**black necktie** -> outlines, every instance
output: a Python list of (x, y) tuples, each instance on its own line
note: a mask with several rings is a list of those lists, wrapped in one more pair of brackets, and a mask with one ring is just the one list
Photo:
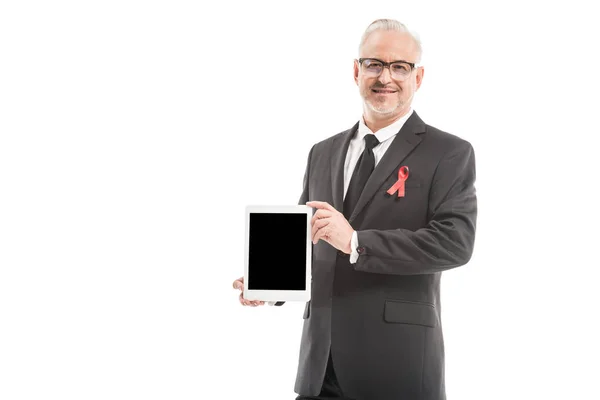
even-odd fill
[(352, 176), (344, 201), (343, 209), (345, 218), (349, 219), (356, 204), (369, 177), (373, 171), (375, 166), (375, 158), (372, 149), (380, 143), (374, 134), (368, 134), (364, 136), (365, 144), (365, 148), (357, 163)]

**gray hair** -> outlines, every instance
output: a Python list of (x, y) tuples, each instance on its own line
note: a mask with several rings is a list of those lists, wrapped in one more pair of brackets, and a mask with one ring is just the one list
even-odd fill
[(390, 31), (395, 31), (404, 33), (408, 33), (414, 41), (417, 47), (418, 51), (418, 58), (416, 61), (417, 63), (421, 61), (422, 51), (422, 46), (418, 34), (409, 30), (405, 25), (396, 20), (390, 19), (379, 19), (372, 22), (367, 28), (363, 34), (360, 42), (359, 49), (360, 54), (360, 50), (371, 33), (377, 30)]

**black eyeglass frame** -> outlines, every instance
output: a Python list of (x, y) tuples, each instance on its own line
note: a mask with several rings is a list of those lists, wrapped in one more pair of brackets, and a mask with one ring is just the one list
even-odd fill
[(399, 63), (404, 63), (410, 66), (411, 68), (411, 73), (414, 69), (420, 67), (416, 63), (412, 63), (404, 60), (400, 60), (389, 62), (390, 63), (374, 58), (359, 58), (358, 61), (361, 66), (362, 66), (363, 62), (367, 60), (371, 60), (376, 61), (382, 64), (382, 73), (384, 68), (387, 68), (391, 70), (390, 68), (392, 64)]

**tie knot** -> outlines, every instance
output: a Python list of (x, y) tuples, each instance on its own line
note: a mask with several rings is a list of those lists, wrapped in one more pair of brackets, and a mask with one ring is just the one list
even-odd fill
[(366, 146), (367, 150), (371, 150), (375, 147), (380, 143), (378, 139), (376, 138), (374, 134), (366, 134), (364, 138)]

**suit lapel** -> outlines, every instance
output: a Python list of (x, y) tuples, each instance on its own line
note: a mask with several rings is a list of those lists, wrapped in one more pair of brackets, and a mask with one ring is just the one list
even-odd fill
[[(400, 167), (402, 162), (422, 140), (422, 136), (420, 134), (425, 132), (425, 124), (413, 110), (413, 113), (405, 123), (398, 133), (369, 178), (359, 198), (351, 216), (348, 222), (352, 222), (370, 200), (376, 193), (390, 175), (397, 172)], [(334, 184), (334, 193), (337, 193), (338, 189)], [(343, 160), (342, 162), (342, 184), (343, 182)], [(343, 187), (340, 191), (340, 195), (342, 195)], [(336, 209), (341, 210), (341, 208), (336, 207)], [(345, 145), (346, 151), (348, 146)]]
[(343, 201), (344, 179), (344, 167), (346, 155), (348, 150), (349, 144), (358, 129), (358, 121), (352, 128), (335, 138), (332, 144), (331, 155), (331, 176), (333, 188), (333, 207), (340, 212), (343, 212)]

